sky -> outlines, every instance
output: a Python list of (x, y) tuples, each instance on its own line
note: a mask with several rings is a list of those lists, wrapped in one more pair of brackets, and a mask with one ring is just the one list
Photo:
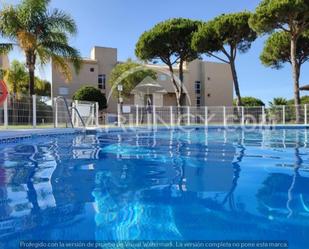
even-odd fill
[[(71, 45), (79, 49), (83, 57), (89, 57), (91, 49), (94, 45), (108, 47), (113, 47), (118, 49), (118, 60), (123, 61), (129, 58), (135, 59), (134, 51), (135, 45), (140, 35), (145, 31), (151, 28), (157, 23), (170, 18), (178, 17), (182, 17), (205, 21), (210, 20), (220, 14), (237, 12), (245, 10), (253, 11), (260, 1), (256, 0), (185, 0), (85, 0), (51, 0), (50, 7), (64, 10), (72, 16), (76, 21), (78, 28), (78, 34), (70, 40)], [(254, 42), (250, 51), (244, 54), (239, 54), (236, 62), (241, 92), (242, 96), (253, 96), (261, 99), (266, 103), (276, 97), (293, 98), (293, 87), (291, 69), (290, 64), (279, 70), (264, 67), (259, 60), (259, 56), (263, 48), (267, 35), (259, 38)], [(309, 62), (302, 67), (301, 84), (309, 84)], [(42, 77), (50, 80), (50, 67), (45, 67), (38, 70), (38, 74)], [(24, 60), (22, 53), (16, 49), (10, 56), (11, 60), (15, 58), (20, 60)], [(19, 2), (18, 0), (7, 0), (4, 2), (15, 4)], [(207, 57), (205, 59), (211, 61), (217, 60)]]

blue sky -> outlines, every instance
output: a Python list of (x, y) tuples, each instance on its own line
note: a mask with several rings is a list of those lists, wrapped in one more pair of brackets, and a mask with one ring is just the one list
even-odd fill
[[(51, 7), (62, 9), (71, 14), (76, 21), (78, 26), (78, 32), (77, 36), (71, 39), (72, 45), (79, 49), (84, 57), (89, 57), (91, 47), (95, 45), (118, 48), (118, 60), (125, 60), (128, 58), (135, 58), (134, 51), (135, 44), (142, 32), (150, 28), (157, 23), (166, 19), (176, 17), (183, 17), (201, 20), (209, 20), (220, 14), (246, 10), (253, 11), (260, 1), (256, 0), (218, 0), (214, 1), (208, 0), (155, 0), (153, 1), (139, 0), (51, 0)], [(237, 67), (241, 91), (242, 96), (254, 96), (262, 99), (266, 103), (274, 97), (282, 96), (288, 98), (293, 98), (293, 88), (290, 65), (288, 63), (282, 70), (276, 70), (264, 67), (260, 62), (259, 55), (262, 50), (266, 37), (260, 37), (253, 45), (251, 49), (248, 53), (239, 55), (237, 59)], [(301, 82), (304, 84), (309, 84), (309, 62), (302, 69), (302, 75)], [(41, 68), (38, 73), (43, 77), (49, 79), (50, 77), (50, 68)], [(17, 50), (9, 57), (22, 59), (22, 55)], [(6, 3), (17, 3), (17, 0), (7, 0)], [(205, 58), (208, 60), (214, 60), (210, 58)]]

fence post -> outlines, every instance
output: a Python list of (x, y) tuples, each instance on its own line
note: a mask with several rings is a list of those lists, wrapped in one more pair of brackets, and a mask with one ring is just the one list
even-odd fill
[(190, 125), (190, 106), (187, 106), (187, 125)]
[(139, 107), (140, 106), (136, 105), (136, 126), (140, 125), (139, 124)]
[(156, 126), (156, 122), (157, 124), (156, 119), (156, 107), (157, 106), (153, 105), (153, 126)]
[(170, 126), (173, 127), (174, 118), (173, 117), (173, 108), (174, 107), (170, 106)]
[(33, 111), (32, 120), (33, 128), (36, 128), (37, 124), (36, 120), (37, 118), (37, 112), (36, 99), (36, 95), (32, 95), (32, 113)]
[(208, 126), (208, 108), (209, 107), (205, 106), (205, 126)]
[(263, 107), (262, 105), (262, 124), (265, 124), (266, 122), (265, 109), (264, 105)]
[(8, 127), (8, 98), (6, 98), (4, 102), (4, 107), (3, 105), (4, 109), (4, 126), (6, 130)]
[(94, 125), (96, 122), (95, 117), (96, 115), (95, 104), (91, 104), (91, 109), (90, 107), (91, 115), (91, 125)]
[(121, 109), (120, 111), (121, 107), (121, 105), (119, 102), (117, 105), (117, 126), (120, 127), (121, 125), (121, 115), (120, 113)]
[(223, 122), (225, 127), (227, 125), (226, 114), (226, 108), (227, 107), (223, 106)]
[(241, 123), (243, 127), (245, 124), (245, 117), (244, 106), (242, 106), (241, 109), (242, 114)]
[(282, 120), (284, 125), (286, 121), (286, 117), (285, 113), (286, 109), (285, 106), (282, 106)]
[(96, 127), (99, 127), (99, 106), (98, 102), (95, 103), (96, 115), (96, 120), (95, 118), (96, 122)]
[(58, 128), (58, 103), (57, 98), (54, 98), (55, 108), (55, 114), (54, 127), (57, 128)]
[(307, 119), (307, 104), (305, 104), (304, 107), (304, 122), (306, 126), (308, 122)]

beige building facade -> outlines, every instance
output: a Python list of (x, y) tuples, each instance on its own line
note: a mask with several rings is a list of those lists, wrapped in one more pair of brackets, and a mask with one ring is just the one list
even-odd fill
[[(184, 86), (186, 94), (186, 105), (195, 107), (204, 106), (232, 106), (233, 98), (233, 80), (230, 68), (228, 64), (202, 61), (197, 59), (185, 65), (184, 72)], [(89, 59), (84, 59), (82, 68), (78, 74), (75, 74), (72, 67), (73, 77), (71, 82), (66, 82), (62, 75), (59, 73), (52, 62), (52, 97), (63, 96), (69, 99), (73, 97), (74, 93), (83, 86), (93, 86), (101, 90), (105, 95), (108, 100), (108, 107), (106, 111), (110, 113), (116, 113), (118, 100), (112, 92), (118, 89), (112, 89), (108, 83), (111, 72), (118, 62), (116, 48), (99, 47), (95, 46), (91, 51), (91, 55)], [(149, 98), (152, 105), (161, 106), (177, 106), (175, 88), (172, 82), (168, 68), (162, 65), (151, 65), (145, 65), (157, 73), (157, 78), (154, 83), (163, 87), (157, 91), (146, 92), (142, 92), (137, 89), (133, 89), (130, 97), (123, 100), (123, 105), (137, 105), (141, 106), (149, 104)], [(175, 67), (175, 76), (178, 76), (177, 67)], [(136, 82), (137, 86), (141, 82)]]
[(7, 55), (0, 55), (0, 69), (5, 70), (9, 68), (9, 59)]

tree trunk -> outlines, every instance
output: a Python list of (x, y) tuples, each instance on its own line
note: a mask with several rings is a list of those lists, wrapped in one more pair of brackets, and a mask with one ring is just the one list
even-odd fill
[(12, 121), (13, 125), (19, 124), (18, 123), (18, 118), (17, 120), (18, 113), (15, 106), (15, 103), (17, 99), (16, 97), (17, 93), (17, 84), (16, 82), (12, 82), (12, 92), (14, 93), (10, 94), (10, 95), (12, 111)]
[(183, 69), (183, 65), (184, 61), (182, 60), (180, 60), (179, 67), (179, 71), (180, 87), (180, 91), (179, 96), (180, 94), (179, 98), (180, 106), (184, 106), (185, 102), (185, 96), (183, 88), (184, 76)]
[(29, 67), (29, 109), (28, 124), (31, 124), (33, 120), (32, 121), (33, 115), (33, 110), (32, 105), (33, 107), (33, 102), (32, 95), (34, 95), (34, 72), (33, 68)]
[(35, 77), (35, 72), (36, 56), (34, 52), (34, 51), (29, 50), (31, 51), (26, 51), (26, 64), (28, 69), (29, 79), (29, 92), (30, 98), (33, 94), (34, 95)]
[(18, 110), (16, 108), (15, 104), (17, 100), (15, 91), (11, 96), (10, 94), (10, 98), (12, 110), (12, 121), (13, 125), (18, 125)]
[(34, 90), (35, 78), (34, 71), (34, 67), (30, 67), (32, 68), (29, 68), (29, 94), (30, 96), (34, 95), (35, 91)]
[(16, 96), (17, 92), (17, 83), (16, 82), (12, 82), (12, 91), (14, 96)]
[(236, 70), (235, 63), (234, 59), (231, 59), (230, 61), (230, 65), (233, 79), (235, 91), (237, 102), (237, 106), (242, 106), (242, 102), (241, 97), (239, 86), (238, 78)]
[(291, 58), (292, 70), (294, 86), (294, 99), (296, 118), (296, 123), (299, 124), (300, 122), (300, 101), (299, 84), (300, 70), (299, 65), (297, 62), (296, 54), (297, 44), (297, 37), (293, 36), (292, 35), (291, 42)]
[(26, 51), (26, 62), (28, 70), (29, 78), (29, 110), (28, 123), (30, 124), (32, 123), (33, 111), (33, 107), (32, 109), (33, 103), (32, 95), (36, 94), (35, 93), (34, 89), (35, 83), (35, 70), (36, 56), (34, 52), (32, 51)]
[(176, 91), (175, 92), (176, 96), (176, 100), (178, 109), (179, 109), (181, 105), (180, 100), (180, 89), (175, 79), (174, 72), (173, 68), (171, 64), (168, 64), (169, 69), (171, 74), (172, 81)]

